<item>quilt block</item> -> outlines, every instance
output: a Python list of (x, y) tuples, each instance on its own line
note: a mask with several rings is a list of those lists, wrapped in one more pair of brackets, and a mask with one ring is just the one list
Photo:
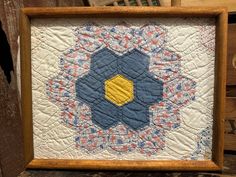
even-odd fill
[(65, 23), (65, 19), (49, 20), (33, 20), (32, 32), (33, 49), (32, 54), (33, 110), (35, 157), (46, 158), (77, 159), (118, 159), (122, 160), (143, 159), (147, 160), (186, 159), (202, 160), (211, 158), (213, 89), (214, 67), (214, 36), (215, 32), (214, 21), (210, 19), (193, 18), (189, 20), (180, 18), (167, 20), (168, 19), (125, 19), (121, 20), (97, 19), (84, 20), (76, 19), (71, 19)]

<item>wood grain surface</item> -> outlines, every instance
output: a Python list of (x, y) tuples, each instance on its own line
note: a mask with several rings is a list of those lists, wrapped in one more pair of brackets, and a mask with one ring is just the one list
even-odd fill
[[(202, 6), (208, 7), (211, 6), (209, 7), (225, 6), (227, 7), (229, 12), (233, 12), (232, 13), (236, 11), (236, 5), (235, 0), (181, 0), (181, 6), (197, 6), (195, 7)], [(170, 6), (171, 4), (171, 0), (160, 0), (161, 7), (162, 6)]]
[[(176, 8), (168, 7), (130, 7), (132, 6), (126, 7), (120, 7), (122, 6), (117, 7), (111, 6), (113, 7), (80, 7), (78, 10), (78, 7), (61, 7), (55, 8), (51, 7), (39, 8), (23, 8), (22, 11), (25, 15), (29, 16), (32, 18), (44, 18), (53, 17), (57, 18), (66, 17), (80, 17), (98, 17), (98, 13), (100, 17), (138, 17), (142, 18), (149, 17), (163, 17), (167, 18), (176, 17), (215, 17), (221, 14), (224, 14), (219, 19), (227, 17), (227, 9), (220, 7), (217, 8), (213, 7), (190, 7), (186, 8), (182, 7), (174, 7)], [(224, 33), (220, 35), (225, 35)], [(226, 43), (225, 47), (228, 45)], [(227, 27), (227, 22), (226, 24)]]
[(181, 6), (181, 0), (171, 0), (171, 6)]
[(234, 97), (228, 97), (226, 101), (226, 107), (227, 107), (226, 111), (225, 128), (225, 144), (224, 146), (225, 150), (232, 150), (236, 151), (236, 98)]
[(100, 160), (70, 160), (50, 159), (34, 159), (28, 164), (27, 168), (32, 169), (81, 169), (104, 170), (130, 170), (128, 171), (135, 170), (147, 170), (151, 171), (155, 170), (164, 171), (217, 171), (221, 170), (218, 164), (210, 160), (204, 160), (200, 161), (194, 160), (162, 160), (158, 161), (154, 160), (145, 160), (140, 161), (136, 160)]
[[(18, 101), (17, 98), (17, 93), (14, 87), (8, 84), (8, 83), (2, 69), (0, 68), (0, 142), (1, 140), (0, 147), (0, 161), (1, 173), (3, 177), (13, 177), (22, 171), (24, 167), (22, 162), (23, 160), (23, 154), (22, 129), (22, 125), (20, 120), (16, 120), (18, 119), (20, 114)], [(16, 141), (16, 134), (19, 139)]]
[[(31, 49), (31, 42), (25, 42), (27, 41), (31, 41), (30, 19), (23, 13), (20, 13), (20, 44), (21, 70), (21, 102), (22, 116), (23, 120), (26, 120), (26, 119), (24, 118), (32, 117), (32, 101), (31, 96), (32, 98), (31, 83)], [(33, 156), (33, 123), (32, 119), (28, 119), (27, 120), (28, 121), (23, 121), (23, 127), (22, 125), (23, 130), (24, 140), (23, 139), (24, 145), (24, 157), (25, 164), (27, 164), (32, 160)]]
[[(231, 85), (236, 85), (236, 24), (229, 24), (228, 29), (228, 50), (227, 67), (227, 85), (233, 86)], [(236, 90), (235, 91), (236, 93)]]
[(213, 125), (212, 156), (212, 160), (218, 164), (222, 169), (223, 166), (223, 162), (224, 140), (224, 128), (225, 108), (225, 104), (226, 86), (225, 88), (226, 82), (226, 73), (227, 51), (227, 42), (228, 20), (228, 14), (224, 12), (222, 12), (216, 19), (216, 49), (215, 58), (216, 56), (215, 63), (215, 81), (214, 96), (213, 121)]
[(223, 171), (222, 173), (202, 172), (165, 172), (155, 171), (157, 172), (151, 171), (100, 171), (102, 170), (97, 171), (79, 170), (81, 171), (71, 170), (63, 170), (65, 171), (57, 170), (27, 170), (18, 176), (21, 177), (227, 177), (232, 176), (230, 177), (236, 176), (236, 155), (233, 155), (225, 154), (224, 159), (224, 166)]

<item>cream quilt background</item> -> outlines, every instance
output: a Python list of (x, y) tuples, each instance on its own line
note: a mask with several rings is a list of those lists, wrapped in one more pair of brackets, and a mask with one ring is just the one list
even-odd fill
[[(210, 129), (209, 139), (212, 135), (212, 126), (214, 79), (214, 65), (215, 53), (214, 49), (215, 39), (215, 23), (213, 19), (201, 18), (170, 18), (166, 19), (162, 18), (144, 19), (88, 19), (66, 19), (33, 19), (31, 28), (32, 58), (32, 93), (33, 107), (34, 157), (40, 159), (100, 159), (139, 160), (144, 159), (152, 160), (165, 160), (169, 159), (174, 160), (187, 159), (198, 150), (198, 143), (201, 138), (201, 131), (205, 129)], [(165, 137), (165, 149), (158, 151), (157, 155), (146, 156), (135, 151), (127, 154), (115, 154), (106, 150), (96, 153), (87, 153), (75, 147), (75, 130), (69, 128), (62, 124), (60, 118), (60, 109), (53, 103), (49, 101), (45, 91), (46, 87), (45, 83), (51, 78), (58, 75), (59, 71), (59, 56), (68, 49), (75, 45), (75, 38), (73, 32), (78, 26), (82, 26), (90, 22), (95, 22), (100, 25), (104, 25), (117, 24), (124, 21), (132, 26), (138, 27), (150, 21), (157, 23), (167, 30), (166, 43), (166, 47), (181, 56), (181, 71), (183, 75), (197, 82), (196, 87), (195, 100), (190, 102), (188, 105), (180, 109), (180, 127), (166, 132)], [(197, 153), (196, 160), (211, 159), (211, 151), (202, 149), (206, 152)]]

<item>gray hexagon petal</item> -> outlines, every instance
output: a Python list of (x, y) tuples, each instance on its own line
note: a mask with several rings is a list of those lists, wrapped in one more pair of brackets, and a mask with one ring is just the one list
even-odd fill
[(136, 78), (143, 73), (148, 71), (149, 63), (149, 56), (148, 56), (140, 51), (136, 49), (132, 50), (133, 51), (128, 52), (124, 55), (122, 57), (119, 61), (118, 66), (119, 66), (119, 70), (121, 70), (121, 72), (130, 78), (134, 79), (135, 78)]
[(101, 80), (108, 77), (109, 76), (116, 73), (117, 71), (117, 61), (119, 57), (118, 55), (117, 55), (112, 51), (106, 48), (104, 48), (95, 53), (91, 56), (91, 61), (90, 72), (98, 75), (97, 79)]
[(149, 119), (149, 109), (148, 107), (141, 104), (137, 102), (131, 102), (122, 108), (122, 122), (123, 122), (133, 129), (136, 130), (141, 128), (149, 124), (150, 120)]
[(136, 84), (135, 82), (136, 88), (136, 92), (135, 90), (136, 96), (141, 102), (142, 102), (149, 105), (155, 103), (157, 103), (162, 100), (163, 94), (163, 82), (159, 80), (154, 78), (154, 77), (149, 74), (145, 74), (147, 75), (141, 79), (143, 80), (139, 80)]
[(93, 75), (89, 74), (81, 78), (77, 79), (75, 86), (77, 100), (78, 99), (90, 105), (92, 105), (98, 102), (100, 97), (101, 99), (103, 95), (103, 90), (102, 83), (96, 79)]
[(91, 108), (92, 112), (92, 121), (96, 124), (104, 129), (107, 129), (114, 125), (118, 123), (119, 119), (117, 115), (118, 115), (119, 109), (111, 103), (105, 100), (103, 100), (98, 104), (97, 104)]

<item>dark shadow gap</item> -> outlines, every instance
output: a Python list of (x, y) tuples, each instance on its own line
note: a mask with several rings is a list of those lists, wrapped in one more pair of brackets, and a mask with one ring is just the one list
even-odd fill
[(229, 24), (236, 23), (236, 13), (232, 13), (230, 14), (229, 14), (228, 18), (228, 22)]
[(2, 24), (0, 20), (0, 65), (2, 69), (3, 70), (9, 84), (11, 81), (11, 71), (13, 71), (13, 64), (12, 57), (9, 44), (7, 40), (6, 34), (5, 33), (2, 28)]
[(226, 150), (225, 149), (224, 154), (236, 155), (236, 151), (230, 150)]

